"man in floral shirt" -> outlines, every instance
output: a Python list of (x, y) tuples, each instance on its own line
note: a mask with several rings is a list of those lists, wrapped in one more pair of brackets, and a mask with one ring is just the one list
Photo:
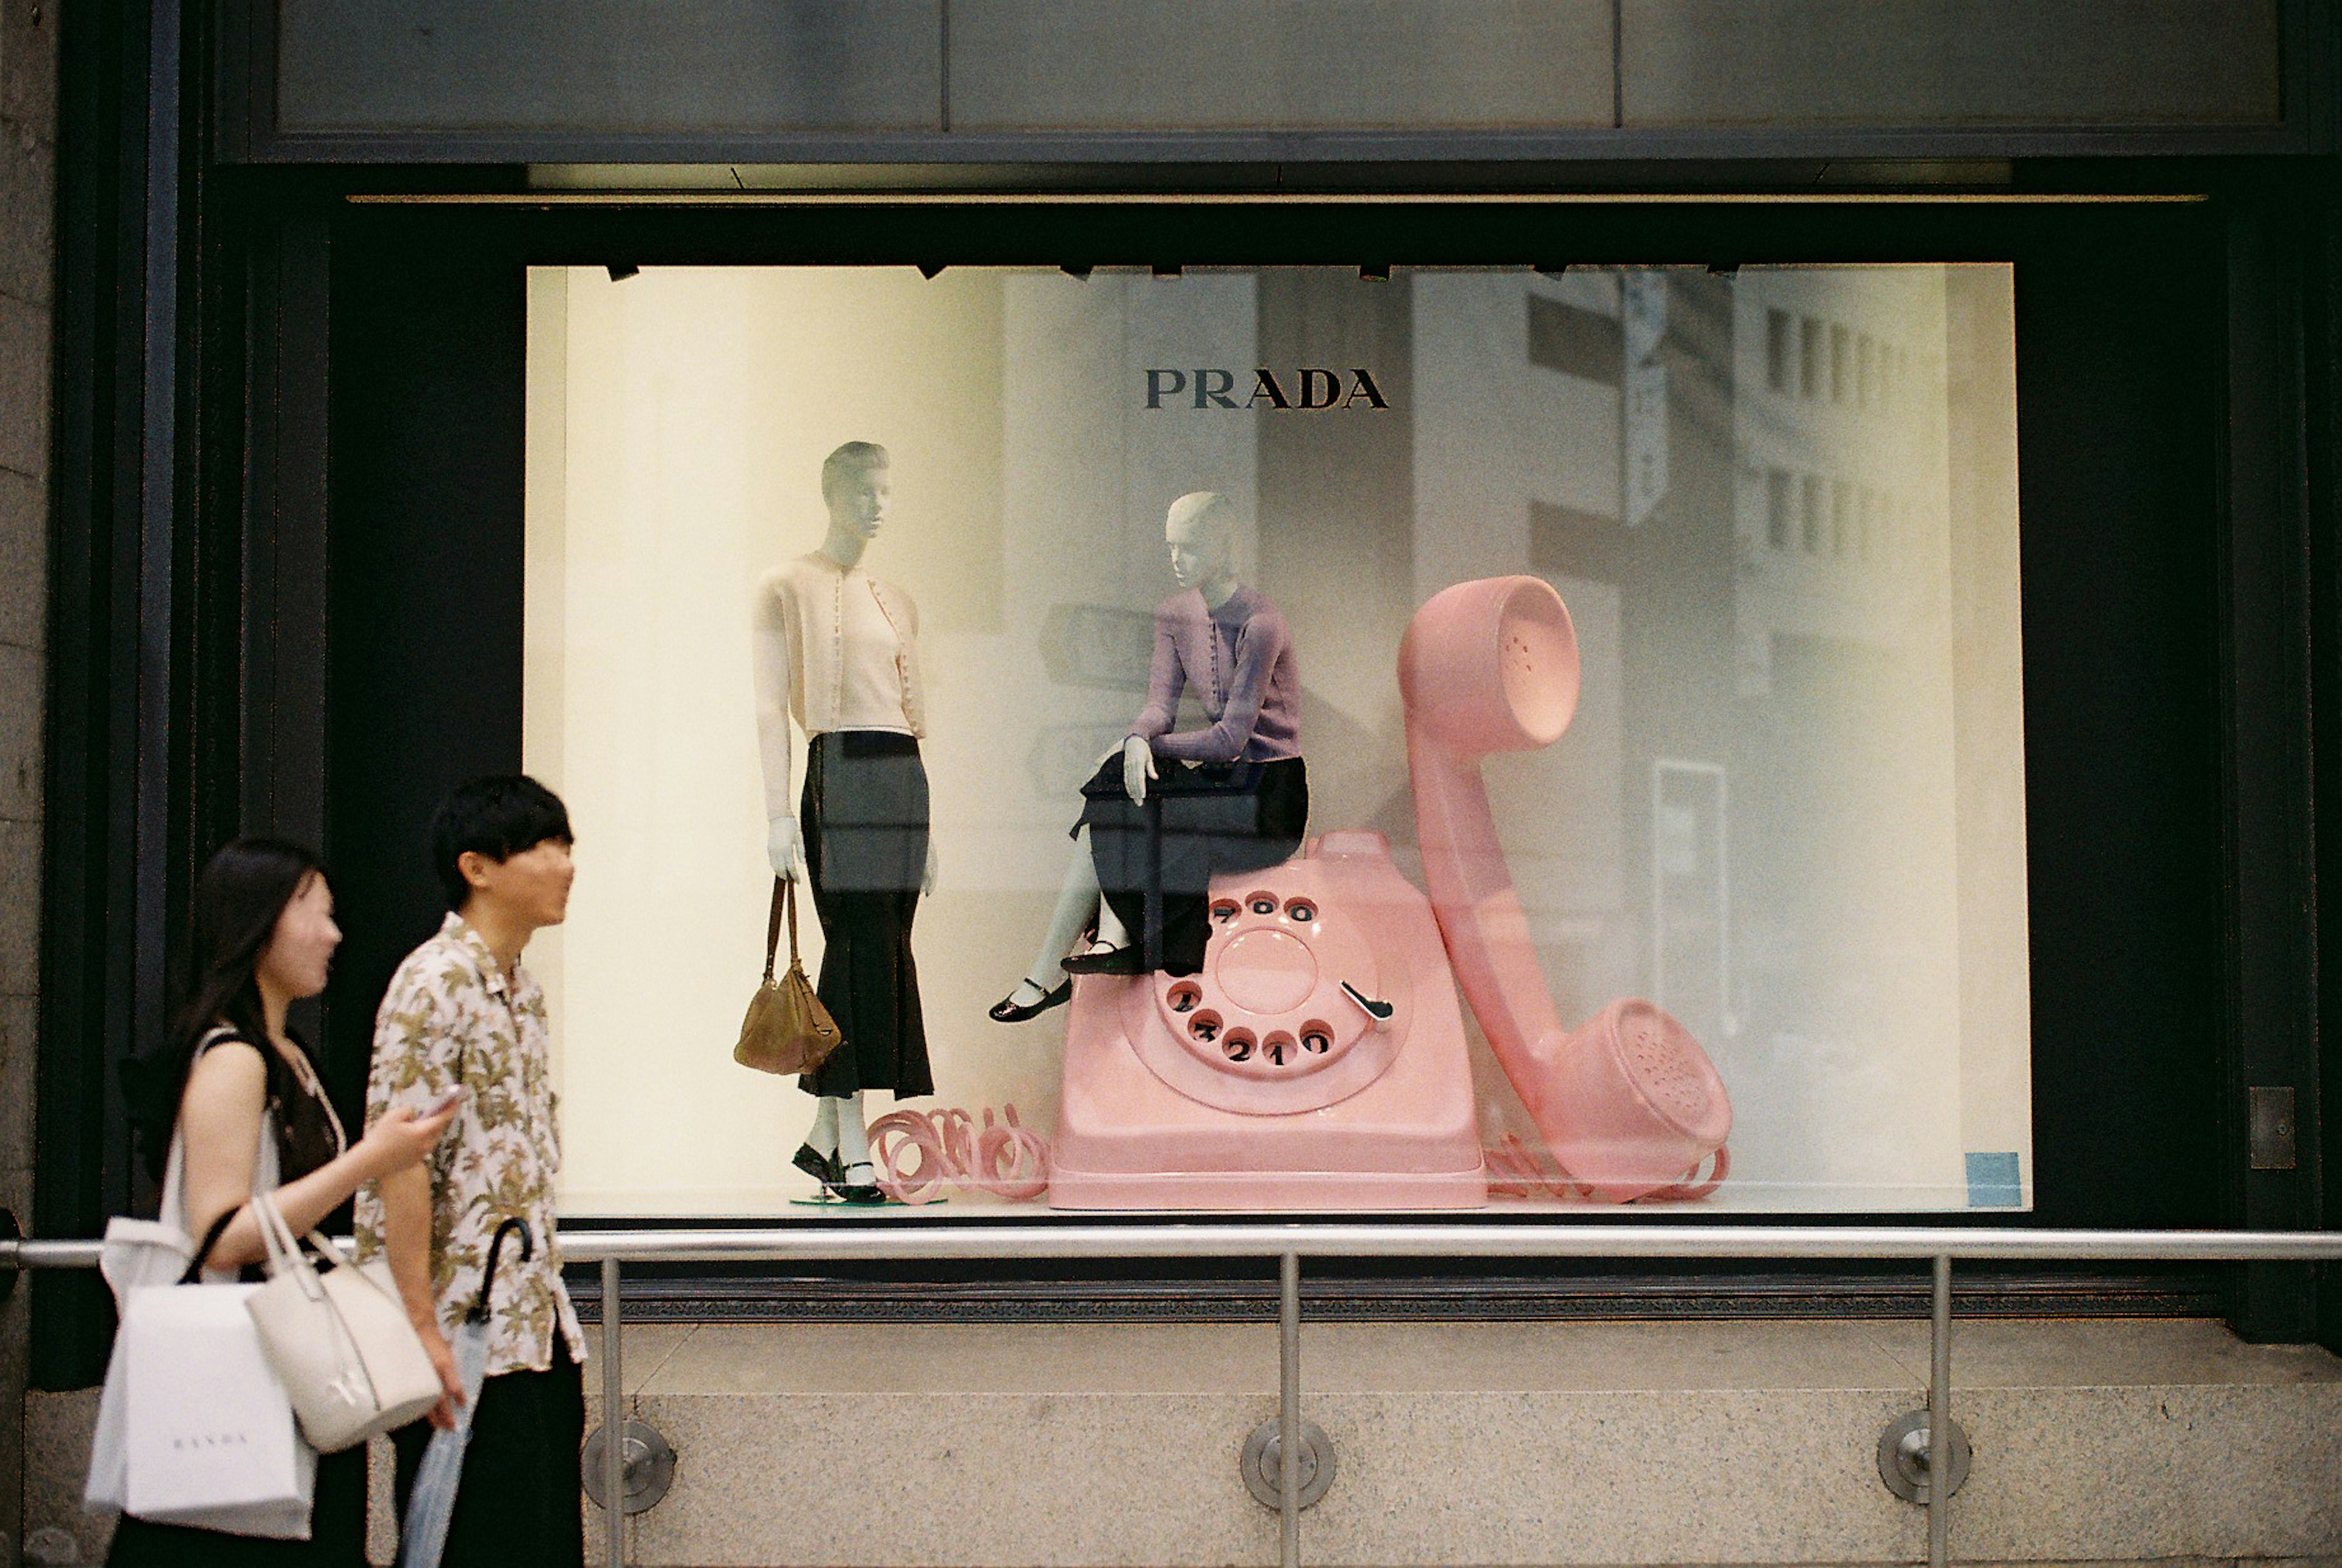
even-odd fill
[(582, 1333), (560, 1277), (553, 1225), (559, 1150), (544, 994), (518, 959), (531, 934), (563, 921), (573, 875), (570, 825), (562, 802), (533, 779), (516, 775), (479, 779), (461, 786), (442, 804), (433, 824), (434, 861), (451, 908), (439, 931), (401, 963), (377, 1013), (366, 1110), (370, 1124), (395, 1105), (432, 1106), (460, 1092), (463, 1104), (427, 1161), (360, 1192), (355, 1217), (361, 1255), (386, 1253), (404, 1303), (449, 1393), (429, 1419), (394, 1434), (401, 1512), (433, 1425), (448, 1426), (461, 1394), (448, 1338), (479, 1294), (492, 1236), (507, 1217), (525, 1219), (537, 1242), (531, 1260), (509, 1239), (495, 1271), (485, 1368), (444, 1560), (448, 1568), (581, 1563), (585, 1543), (577, 1482), (584, 1423)]

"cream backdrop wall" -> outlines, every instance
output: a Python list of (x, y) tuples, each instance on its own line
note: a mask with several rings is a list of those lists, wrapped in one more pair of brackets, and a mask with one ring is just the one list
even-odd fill
[[(746, 634), (750, 584), (821, 539), (820, 460), (842, 440), (876, 439), (895, 453), (893, 521), (865, 563), (919, 604), (940, 879), (916, 936), (939, 1094), (928, 1105), (1015, 1105), (1030, 1124), (1053, 1125), (1064, 1016), (1005, 1029), (982, 1014), (1026, 970), (1066, 858), (1073, 785), (1143, 700), (1146, 613), (1170, 587), (1160, 534), (1164, 505), (1195, 487), (1227, 491), (1250, 525), (1262, 481), (1261, 420), (1310, 416), (1146, 408), (1146, 367), (1255, 365), (1260, 295), (1250, 275), (1131, 275), (976, 271), (652, 269), (616, 284), (599, 268), (532, 273), (525, 765), (565, 794), (579, 830), (580, 877), (568, 925), (531, 951), (556, 1012), (568, 1213), (721, 1214), (775, 1213), (810, 1187), (787, 1164), (812, 1107), (795, 1087), (733, 1065), (728, 1050), (756, 974), (767, 890)], [(1735, 1178), (1716, 1202), (1758, 1208), (1959, 1207), (1965, 1152), (2013, 1151), (2031, 1176), (2012, 378), (2006, 268), (1742, 273), (1711, 346), (1678, 349), (1676, 372), (1734, 388), (1723, 515), (1656, 510), (1640, 527), (1723, 529), (1736, 557), (1713, 700), (1691, 729), (1732, 739), (1676, 764), (1730, 775), (1731, 868), (1801, 859), (1798, 917), (1736, 904), (1706, 1044), (1736, 1099)], [(1625, 528), (1617, 390), (1530, 363), (1524, 311), (1532, 295), (1616, 317), (1618, 275), (1461, 273), (1400, 281), (1413, 313), (1412, 400), (1386, 427), (1414, 474), (1410, 604), (1465, 576), (1537, 569), (1532, 503)], [(1586, 695), (1560, 745), (1490, 769), (1500, 823), (1564, 1017), (1653, 986), (1651, 744), (1626, 696), (1637, 645), (1709, 630), (1629, 585), (1549, 572), (1572, 608), (1585, 659)], [(1313, 828), (1373, 822), (1413, 867), (1391, 657), (1401, 629), (1336, 625), (1356, 562), (1286, 550), (1306, 704), (1359, 753), (1313, 760)], [(1766, 395), (1767, 312), (1811, 315), (1909, 348), (1915, 393), (1888, 417)], [(1767, 548), (1768, 472), (1845, 474), (1907, 499), (1896, 554), (1863, 563)], [(1841, 674), (1802, 706), (1768, 693), (1774, 651)], [(1524, 1125), (1485, 1052), (1477, 1074), (1488, 1126)], [(1694, 443), (1677, 430), (1680, 491)]]
[[(921, 906), (915, 939), (940, 1104), (1006, 1106), (1045, 1128), (1054, 1122), (1060, 1024), (1006, 1030), (983, 1015), (1027, 967), (1066, 862), (1079, 768), (1125, 726), (1143, 698), (1128, 689), (1064, 688), (1046, 677), (1041, 644), (1053, 606), (1095, 605), (1143, 614), (1172, 587), (1160, 528), (1167, 501), (1189, 488), (1224, 489), (1251, 515), (1254, 458), (1248, 426), (1207, 422), (1127, 439), (1126, 371), (1174, 357), (1248, 358), (1254, 335), (1249, 278), (1071, 280), (961, 272), (649, 269), (619, 284), (592, 268), (533, 273), (526, 765), (565, 794), (580, 834), (581, 870), (567, 926), (533, 951), (564, 1041), (565, 1207), (594, 1213), (767, 1212), (810, 1190), (788, 1162), (813, 1106), (795, 1086), (736, 1067), (728, 1052), (757, 974), (767, 893), (746, 634), (750, 586), (766, 569), (821, 542), (820, 461), (843, 440), (876, 439), (894, 453), (892, 523), (864, 564), (910, 593), (919, 607), (940, 883)], [(806, 909), (805, 962), (817, 974), (821, 938)]]

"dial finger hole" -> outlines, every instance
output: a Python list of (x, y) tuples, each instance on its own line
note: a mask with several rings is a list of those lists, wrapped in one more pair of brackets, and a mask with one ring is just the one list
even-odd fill
[(1299, 1054), (1299, 1048), (1291, 1034), (1280, 1031), (1270, 1034), (1263, 1043), (1262, 1053), (1273, 1065), (1283, 1066), (1296, 1060)]
[(1257, 1047), (1256, 1037), (1248, 1030), (1238, 1027), (1228, 1029), (1219, 1042), (1222, 1052), (1231, 1063), (1244, 1063), (1252, 1059)]
[(1277, 912), (1278, 901), (1274, 894), (1265, 891), (1256, 891), (1247, 895), (1246, 905), (1250, 912), (1256, 915), (1272, 915)]
[(1183, 1014), (1194, 1012), (1201, 1003), (1201, 988), (1190, 983), (1184, 983), (1171, 987), (1166, 998), (1168, 1004), (1174, 1013)]
[(1234, 900), (1221, 899), (1214, 902), (1210, 907), (1210, 917), (1215, 923), (1223, 924), (1234, 922), (1241, 913), (1241, 905)]
[(1323, 1055), (1330, 1052), (1333, 1042), (1332, 1030), (1323, 1022), (1313, 1020), (1303, 1024), (1300, 1038), (1302, 1050), (1312, 1054)]
[(1187, 1028), (1192, 1037), (1202, 1043), (1210, 1044), (1219, 1037), (1221, 1030), (1221, 1021), (1217, 1014), (1209, 1011), (1198, 1011), (1188, 1018)]
[(1313, 922), (1316, 917), (1316, 912), (1313, 904), (1306, 898), (1296, 898), (1287, 902), (1286, 912), (1289, 919), (1299, 924)]

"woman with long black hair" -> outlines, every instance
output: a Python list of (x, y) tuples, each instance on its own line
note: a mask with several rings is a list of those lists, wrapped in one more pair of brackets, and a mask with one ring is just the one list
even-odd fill
[[(224, 1215), (232, 1215), (202, 1262), (209, 1272), (230, 1274), (264, 1260), (265, 1243), (248, 1204), (265, 1138), (278, 1166), (275, 1201), (295, 1233), (317, 1226), (364, 1183), (420, 1162), (438, 1140), (455, 1107), (425, 1117), (394, 1110), (350, 1145), (306, 1050), (285, 1023), (290, 1003), (322, 992), (339, 936), (329, 885), (315, 858), (295, 845), (247, 837), (225, 844), (207, 864), (195, 884), (187, 984), (160, 1056), (125, 1067), (132, 1114), (150, 1168), (160, 1179), (175, 1136), (180, 1144), (185, 1219), (195, 1245)], [(288, 1563), (355, 1565), (365, 1562), (365, 1450), (360, 1445), (319, 1460), (309, 1541), (265, 1540), (123, 1517), (107, 1560), (114, 1564)]]

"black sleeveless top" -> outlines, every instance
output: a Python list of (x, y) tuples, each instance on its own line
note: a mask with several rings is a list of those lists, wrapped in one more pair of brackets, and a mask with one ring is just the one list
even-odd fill
[(239, 1031), (222, 1024), (206, 1036), (200, 1049), (206, 1052), (217, 1044), (234, 1042), (254, 1048), (262, 1057), (266, 1072), (267, 1104), (276, 1134), (280, 1183), (290, 1183), (320, 1168), (340, 1155), (345, 1148), (345, 1134), (308, 1059), (305, 1045), (295, 1036), (293, 1042), (304, 1059), (299, 1070), (266, 1042), (255, 1042)]

